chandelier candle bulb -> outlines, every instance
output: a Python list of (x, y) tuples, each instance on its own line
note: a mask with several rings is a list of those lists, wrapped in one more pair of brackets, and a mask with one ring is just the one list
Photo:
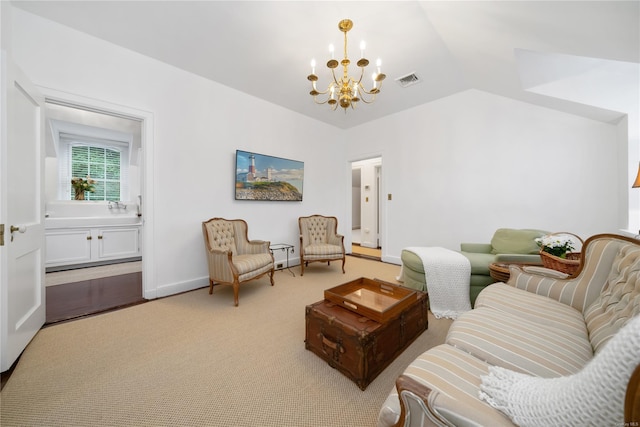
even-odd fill
[(366, 43), (363, 39), (363, 41), (361, 41), (360, 46), (361, 54), (361, 58), (364, 58), (365, 56), (365, 51)]
[(334, 56), (334, 45), (332, 44), (329, 45), (329, 50), (331, 57), (331, 59), (335, 59)]

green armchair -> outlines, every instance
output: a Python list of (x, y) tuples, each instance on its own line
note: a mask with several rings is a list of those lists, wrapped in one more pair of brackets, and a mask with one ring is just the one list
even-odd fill
[[(528, 229), (514, 229), (502, 228), (497, 230), (489, 243), (461, 243), (459, 252), (469, 260), (471, 268), (470, 283), (470, 297), (472, 306), (478, 294), (486, 286), (496, 281), (490, 276), (489, 265), (496, 262), (511, 263), (525, 263), (535, 265), (542, 265), (538, 246), (534, 239), (548, 234), (547, 231)], [(416, 289), (426, 290), (426, 283), (423, 263), (419, 256), (409, 250), (402, 250), (401, 258), (403, 265), (403, 278), (405, 286)]]
[(469, 259), (471, 266), (470, 289), (472, 304), (480, 291), (489, 284), (496, 282), (490, 275), (489, 265), (493, 263), (523, 263), (537, 265), (543, 265), (539, 253), (539, 248), (534, 239), (550, 233), (546, 231), (530, 229), (511, 229), (504, 228), (496, 230), (490, 243), (460, 243), (460, 253)]

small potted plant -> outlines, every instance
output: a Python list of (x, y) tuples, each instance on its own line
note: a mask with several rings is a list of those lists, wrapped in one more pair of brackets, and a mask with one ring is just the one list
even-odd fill
[(91, 192), (91, 193), (95, 192), (95, 185), (96, 181), (92, 179), (87, 175), (86, 179), (74, 177), (71, 180), (72, 187), (74, 188), (75, 195), (74, 200), (85, 200), (85, 192)]
[(582, 238), (571, 233), (562, 232), (550, 234), (536, 239), (535, 240), (540, 249), (540, 254), (543, 265), (548, 268), (563, 272), (571, 275), (575, 274), (580, 265), (580, 260), (581, 256), (580, 252), (571, 252), (575, 249), (574, 244), (573, 236), (583, 244)]
[(551, 234), (542, 237), (536, 238), (535, 241), (542, 251), (561, 258), (566, 258), (566, 254), (574, 249), (573, 242), (570, 236), (557, 234)]

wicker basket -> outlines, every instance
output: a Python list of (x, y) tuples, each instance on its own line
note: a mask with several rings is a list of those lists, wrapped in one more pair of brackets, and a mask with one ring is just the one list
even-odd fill
[[(562, 272), (570, 275), (574, 275), (580, 267), (581, 252), (570, 252), (566, 253), (566, 258), (562, 258), (540, 250), (540, 256), (544, 267)], [(558, 235), (567, 234), (575, 237), (583, 244), (585, 243), (580, 237), (572, 233), (566, 232), (551, 233), (551, 235)]]

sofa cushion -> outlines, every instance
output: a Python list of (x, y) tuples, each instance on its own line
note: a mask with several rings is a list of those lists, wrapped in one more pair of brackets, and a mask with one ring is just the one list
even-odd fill
[(569, 376), (550, 379), (532, 377), (498, 367), (491, 367), (489, 375), (483, 376), (480, 397), (509, 416), (517, 425), (530, 426), (590, 425), (596, 426), (613, 425), (625, 425), (624, 415), (625, 390), (633, 371), (640, 362), (640, 317), (636, 316), (605, 345), (603, 349), (579, 373)]
[(337, 256), (341, 257), (343, 253), (340, 246), (323, 243), (315, 243), (307, 246), (303, 249), (304, 253), (305, 259), (313, 259), (313, 257), (317, 257), (321, 258), (333, 256)]
[(493, 263), (495, 259), (495, 255), (486, 253), (460, 252), (469, 260), (471, 267), (471, 275), (482, 275), (489, 276), (489, 264)]
[(614, 259), (606, 286), (598, 297), (585, 311), (584, 315), (591, 342), (596, 354), (610, 338), (631, 318), (640, 314), (640, 247), (628, 245), (621, 248)]
[(488, 307), (480, 307), (468, 312), (464, 313), (452, 324), (445, 342), (465, 351), (492, 365), (498, 365), (520, 372), (543, 377), (554, 377), (572, 374), (579, 371), (593, 356), (591, 345), (585, 332), (582, 336), (529, 320), (519, 314), (513, 314), (503, 310), (498, 310)]
[(503, 283), (495, 283), (485, 288), (478, 297), (474, 308), (485, 307), (506, 312), (543, 326), (547, 326), (573, 334), (583, 339), (587, 338), (588, 334), (582, 313), (571, 307), (550, 298), (512, 287)]
[[(404, 374), (429, 387), (432, 391), (430, 397), (439, 416), (448, 420), (452, 425), (461, 426), (508, 426), (513, 427), (513, 423), (505, 415), (479, 399), (481, 376), (486, 375), (489, 369), (488, 364), (454, 347), (445, 344), (434, 347), (417, 358), (407, 367)], [(400, 408), (397, 391), (394, 387), (379, 413), (379, 426), (390, 426), (396, 423), (400, 415)]]
[(534, 239), (548, 233), (540, 230), (522, 229), (516, 229), (502, 228), (497, 230), (491, 240), (492, 250), (493, 255), (502, 253), (509, 254), (538, 254), (540, 249)]
[(253, 272), (262, 267), (268, 266), (270, 270), (272, 266), (272, 258), (270, 253), (263, 253), (261, 254), (257, 254), (237, 255), (232, 258), (232, 262), (234, 266), (237, 270), (240, 277), (246, 273)]

